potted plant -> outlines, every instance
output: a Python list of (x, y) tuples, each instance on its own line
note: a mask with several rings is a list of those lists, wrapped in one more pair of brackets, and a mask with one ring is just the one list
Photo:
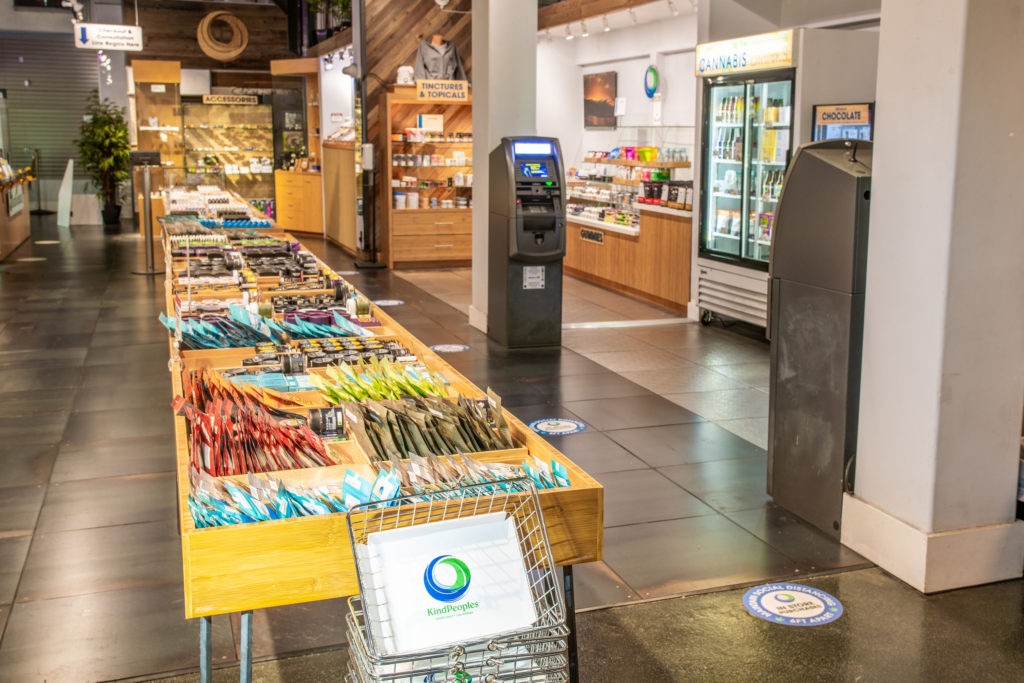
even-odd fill
[(318, 41), (323, 39), (351, 25), (351, 0), (309, 0), (308, 7), (316, 17), (316, 29)]
[(129, 159), (130, 147), (128, 127), (123, 108), (108, 100), (100, 100), (98, 90), (93, 90), (89, 98), (76, 144), (78, 149), (80, 162), (98, 188), (98, 195), (103, 201), (102, 213), (105, 225), (118, 224), (120, 215), (120, 206), (117, 202), (117, 192), (119, 184), (129, 177)]

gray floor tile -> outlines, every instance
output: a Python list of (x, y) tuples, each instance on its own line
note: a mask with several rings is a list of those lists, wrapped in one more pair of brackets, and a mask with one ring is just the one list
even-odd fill
[(562, 345), (579, 353), (606, 352), (622, 351), (627, 352), (639, 349), (648, 349), (652, 347), (625, 334), (619, 329), (570, 329), (562, 331)]
[(583, 355), (613, 371), (622, 373), (652, 370), (670, 370), (687, 363), (671, 353), (650, 347), (632, 352), (590, 352)]
[(0, 537), (4, 537), (31, 534), (35, 527), (47, 488), (44, 484), (15, 487), (0, 488)]
[(657, 470), (709, 505), (721, 511), (759, 509), (772, 498), (766, 493), (767, 459), (763, 457), (713, 461), (664, 467)]
[(740, 458), (763, 457), (766, 452), (710, 421), (683, 424), (617, 430), (605, 432), (605, 436), (609, 437), (652, 467), (664, 467), (672, 465)]
[(671, 352), (696, 363), (708, 366), (748, 363), (760, 363), (766, 361), (769, 356), (769, 350), (767, 344), (760, 348), (752, 345), (736, 343), (710, 346), (674, 348)]
[(589, 474), (594, 475), (602, 473), (647, 468), (646, 464), (607, 436), (599, 432), (588, 430), (581, 433), (559, 437), (552, 436), (546, 437), (547, 441)]
[(604, 473), (594, 476), (604, 486), (604, 522), (605, 528), (703, 515), (715, 514), (714, 510), (674, 484), (655, 470), (641, 469), (628, 471)]
[(765, 362), (731, 364), (719, 365), (714, 366), (715, 371), (737, 380), (748, 386), (766, 388), (769, 386), (770, 372), (770, 362), (766, 360)]
[(5, 486), (20, 486), (44, 484), (49, 481), (57, 451), (57, 445), (26, 445), (0, 450), (0, 468)]
[[(13, 604), (15, 594), (32, 538), (29, 534), (24, 536), (0, 538), (0, 605)], [(2, 633), (2, 626), (0, 626), (0, 633)]]
[[(142, 672), (150, 674), (198, 667), (198, 643), (199, 621), (184, 619), (184, 597), (181, 585), (164, 585), (38, 601), (18, 603), (12, 609), (0, 649), (0, 670), (9, 681), (102, 681), (137, 676)], [(213, 619), (213, 655), (215, 664), (235, 660), (230, 626), (226, 615)]]
[(756, 389), (727, 389), (727, 390), (666, 394), (665, 398), (674, 402), (709, 420), (727, 420), (745, 418), (763, 418), (768, 416), (769, 397), (767, 392)]
[(768, 446), (768, 417), (762, 418), (749, 418), (730, 420), (719, 420), (715, 423), (763, 449), (767, 450)]
[(119, 410), (123, 411), (143, 407), (169, 407), (172, 399), (172, 385), (168, 374), (167, 382), (159, 381), (138, 385), (123, 385), (118, 387), (116, 391), (106, 391), (99, 388), (91, 388), (80, 390), (75, 398), (72, 409), (76, 412), (85, 412)]
[(0, 418), (0, 444), (7, 448), (21, 447), (36, 444), (55, 444), (59, 443), (65, 431), (65, 427), (69, 420), (69, 412), (49, 412), (36, 414), (29, 417), (6, 417)]
[(173, 414), (169, 407), (170, 397), (164, 406), (137, 407), (129, 410), (110, 410), (72, 413), (63, 440), (70, 443), (108, 441), (131, 438), (161, 436), (172, 437), (174, 428)]
[(36, 534), (26, 563), (17, 598), (18, 602), (48, 599), (161, 584), (174, 584), (180, 587), (182, 578), (181, 545), (176, 519), (166, 519), (161, 521)]
[(650, 393), (647, 389), (615, 373), (608, 372), (583, 375), (565, 375), (554, 380), (555, 386), (549, 399), (564, 402), (592, 399), (611, 398), (629, 396), (646, 395)]
[[(343, 617), (349, 611), (345, 598), (333, 599), (257, 610), (253, 611), (253, 653), (255, 657), (265, 657), (323, 648), (347, 645), (346, 628)], [(240, 641), (240, 614), (230, 614), (235, 641)]]
[(29, 416), (41, 413), (64, 412), (70, 411), (78, 392), (77, 388), (67, 388), (63, 389), (42, 390), (6, 393), (0, 394), (0, 415), (7, 417)]
[[(44, 391), (67, 388), (78, 388), (84, 374), (83, 367), (26, 367), (18, 369), (5, 369), (0, 375), (0, 393), (17, 392)], [(32, 348), (38, 348), (34, 340), (28, 345)], [(4, 346), (11, 348), (8, 344)]]
[(135, 364), (140, 363), (150, 365), (154, 369), (165, 367), (169, 354), (169, 348), (167, 342), (159, 341), (152, 343), (134, 344), (117, 346), (113, 345), (99, 347), (95, 346), (90, 347), (85, 362), (85, 366), (100, 365), (112, 365)]
[(773, 504), (765, 504), (763, 508), (723, 513), (729, 518), (802, 566), (806, 572), (818, 572), (826, 570), (859, 566), (869, 566), (870, 562), (832, 538), (783, 509)]
[(565, 406), (600, 431), (646, 426), (683, 423), (701, 421), (700, 417), (659, 396), (649, 395), (569, 402)]
[(172, 472), (175, 468), (174, 440), (161, 436), (157, 437), (67, 444), (61, 446), (53, 467), (52, 482), (58, 482), (120, 476), (128, 474), (145, 474), (157, 472)]
[(744, 383), (728, 377), (710, 368), (686, 362), (657, 370), (623, 372), (622, 376), (660, 395), (745, 388)]
[(605, 531), (604, 562), (644, 599), (703, 590), (710, 588), (769, 580), (777, 577), (795, 575), (799, 568), (794, 562), (723, 516), (711, 515), (611, 528)]
[(575, 606), (577, 610), (591, 609), (639, 600), (639, 596), (618, 576), (603, 562), (592, 562), (573, 566), (573, 576), (575, 595)]
[(79, 529), (171, 519), (175, 517), (177, 509), (176, 477), (174, 473), (159, 473), (84, 480), (50, 484), (46, 502), (39, 515), (39, 531), (49, 531)]

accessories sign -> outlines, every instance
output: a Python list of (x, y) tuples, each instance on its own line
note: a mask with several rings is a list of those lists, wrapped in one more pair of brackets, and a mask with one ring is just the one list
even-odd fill
[(787, 67), (792, 66), (793, 50), (793, 30), (782, 31), (697, 45), (695, 63), (697, 76), (706, 77)]
[(143, 51), (142, 30), (140, 26), (124, 25), (115, 25), (88, 23), (75, 23), (74, 28), (74, 43), (77, 48), (129, 51)]

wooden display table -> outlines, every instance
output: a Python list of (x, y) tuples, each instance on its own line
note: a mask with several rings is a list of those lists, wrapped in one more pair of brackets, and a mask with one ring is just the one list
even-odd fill
[[(353, 595), (359, 593), (345, 513), (196, 529), (188, 508), (189, 482), (188, 434), (185, 417), (174, 416), (186, 617), (200, 617)], [(566, 466), (572, 486), (539, 491), (554, 559), (562, 566), (601, 560), (603, 537), (603, 489), (599, 483), (505, 410), (505, 415), (518, 449), (477, 454), (478, 459), (517, 464), (529, 453), (545, 461), (556, 460)], [(378, 331), (399, 341), (432, 370), (441, 374), (449, 381), (453, 390), (471, 398), (486, 395), (377, 306), (372, 306), (372, 315), (383, 324)], [(272, 475), (287, 481), (340, 481), (347, 468), (371, 475), (370, 459), (353, 442), (332, 445), (343, 464), (339, 466), (276, 472)], [(180, 368), (171, 374), (174, 395), (182, 395), (182, 372), (193, 368), (236, 366), (243, 357), (254, 354), (251, 348), (182, 352)], [(167, 297), (168, 316), (174, 313), (170, 278)], [(251, 614), (242, 623), (251, 625)]]

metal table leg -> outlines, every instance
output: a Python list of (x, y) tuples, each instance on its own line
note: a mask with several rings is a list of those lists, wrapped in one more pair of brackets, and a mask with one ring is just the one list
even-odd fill
[(579, 674), (576, 631), (573, 569), (572, 565), (568, 565), (563, 568), (563, 582), (566, 606), (566, 623), (569, 630), (568, 641), (568, 651), (569, 679), (570, 683), (579, 683)]
[(241, 613), (241, 628), (240, 683), (251, 683), (252, 677), (252, 632), (253, 626), (252, 621), (253, 615), (252, 610)]
[(212, 616), (200, 617), (200, 683), (210, 683), (212, 674), (211, 670), (212, 662)]

